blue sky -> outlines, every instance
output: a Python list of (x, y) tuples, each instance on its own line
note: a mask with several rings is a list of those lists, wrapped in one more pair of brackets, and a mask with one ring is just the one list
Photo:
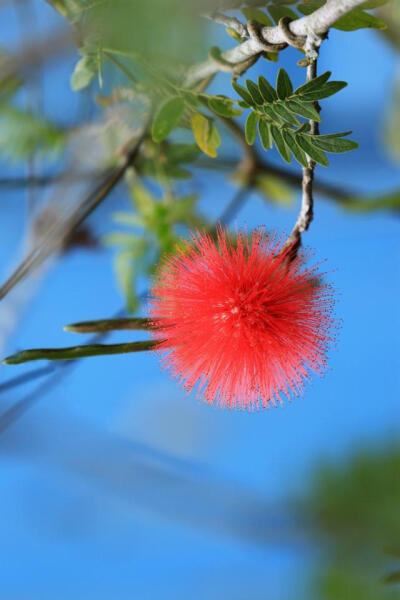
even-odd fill
[[(0, 578), (3, 597), (34, 600), (155, 598), (272, 598), (282, 600), (294, 598), (305, 570), (316, 561), (315, 548), (291, 520), (284, 498), (303, 487), (316, 464), (326, 457), (339, 461), (358, 446), (392, 438), (399, 434), (399, 247), (400, 219), (390, 213), (349, 214), (327, 200), (317, 197), (314, 222), (306, 236), (306, 244), (315, 249), (316, 261), (321, 259), (338, 292), (337, 315), (342, 321), (337, 347), (331, 352), (330, 369), (323, 379), (314, 378), (303, 397), (272, 410), (251, 414), (213, 409), (178, 390), (151, 355), (105, 357), (83, 360), (55, 391), (43, 397), (21, 420), (0, 437)], [(318, 167), (317, 178), (366, 192), (387, 191), (400, 186), (400, 171), (385, 152), (380, 133), (390, 85), (399, 66), (390, 47), (376, 33), (365, 31), (349, 34), (333, 31), (322, 49), (319, 70), (332, 69), (334, 78), (349, 81), (349, 86), (337, 97), (323, 102), (324, 132), (352, 129), (361, 149), (348, 155), (331, 156), (329, 169)], [(103, 250), (69, 254), (49, 269), (10, 344), (9, 350), (33, 346), (70, 345), (78, 339), (62, 331), (63, 324), (112, 315), (122, 306), (112, 270), (111, 251)], [(1, 207), (0, 272), (3, 278), (18, 253), (24, 222), (22, 195), (2, 189)], [(77, 101), (69, 89), (69, 78), (75, 56), (47, 69), (44, 80), (46, 114), (67, 123)], [(268, 204), (254, 194), (238, 217), (237, 224), (290, 230), (299, 204), (286, 209)], [(202, 209), (212, 217), (218, 216), (235, 188), (214, 174), (201, 181)], [(111, 228), (110, 214), (127, 203), (122, 187), (91, 218), (93, 229), (101, 235)], [(281, 54), (279, 65), (258, 63), (250, 76), (262, 73), (274, 79), (278, 66), (284, 66), (296, 80), (303, 73), (295, 68), (296, 52), (289, 50)], [(13, 13), (4, 11), (6, 18), (0, 24), (2, 44), (15, 45), (17, 33)], [(58, 20), (47, 5), (37, 4), (41, 31)], [(1, 396), (2, 407), (8, 407), (24, 395), (22, 388)], [(0, 367), (0, 381), (22, 372), (24, 367)], [(229, 93), (229, 78), (222, 74), (212, 89)], [(227, 47), (232, 42), (215, 31), (215, 41)], [(11, 173), (10, 166), (1, 162), (0, 177)], [(128, 334), (111, 335), (110, 341), (130, 339)], [(260, 544), (259, 530), (267, 531)], [(273, 152), (270, 160), (280, 163)]]

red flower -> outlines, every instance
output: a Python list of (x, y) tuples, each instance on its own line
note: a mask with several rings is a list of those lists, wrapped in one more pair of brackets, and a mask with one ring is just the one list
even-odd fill
[(306, 267), (304, 253), (290, 262), (281, 251), (281, 241), (262, 232), (254, 232), (250, 239), (241, 233), (233, 241), (224, 230), (219, 229), (216, 241), (206, 234), (199, 233), (193, 237), (193, 243), (180, 248), (164, 262), (153, 288), (150, 315), (156, 327), (152, 335), (160, 341), (158, 349), (162, 356), (162, 363), (190, 392), (196, 385), (208, 403), (231, 408), (237, 407), (251, 409), (273, 405), (282, 398), (300, 394), (311, 372), (322, 373), (326, 363), (326, 351), (332, 339), (329, 332), (334, 323), (331, 316), (333, 303), (331, 287), (322, 283), (315, 267)]

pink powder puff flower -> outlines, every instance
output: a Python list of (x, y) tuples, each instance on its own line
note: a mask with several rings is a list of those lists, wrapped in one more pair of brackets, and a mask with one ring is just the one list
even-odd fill
[(330, 332), (335, 322), (332, 317), (333, 301), (332, 288), (322, 282), (317, 266), (308, 267), (302, 250), (294, 260), (288, 260), (289, 252), (282, 252), (281, 240), (257, 230), (250, 236), (239, 233), (234, 239), (220, 227), (216, 239), (205, 233), (193, 234), (192, 243), (186, 242), (164, 261), (153, 286), (150, 313), (155, 328), (152, 332), (153, 337), (160, 342), (157, 348), (162, 364), (190, 392), (195, 386), (207, 403), (223, 407), (252, 409), (261, 407), (266, 408), (282, 401), (282, 396), (289, 398), (299, 395), (312, 372), (322, 374), (326, 365), (327, 350), (333, 339)]

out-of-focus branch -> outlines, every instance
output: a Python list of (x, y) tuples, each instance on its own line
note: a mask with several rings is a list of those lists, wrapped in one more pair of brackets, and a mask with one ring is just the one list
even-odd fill
[(108, 195), (113, 188), (119, 183), (136, 158), (140, 147), (147, 134), (148, 122), (143, 129), (142, 134), (134, 141), (130, 148), (126, 150), (122, 164), (111, 171), (77, 207), (69, 216), (66, 220), (55, 224), (50, 230), (45, 241), (37, 245), (20, 264), (6, 281), (0, 288), (0, 299), (4, 298), (9, 291), (23, 278), (59, 248), (63, 246), (65, 242), (71, 235), (93, 211)]
[[(314, 34), (320, 36), (325, 35), (333, 24), (342, 16), (363, 3), (363, 0), (327, 0), (326, 4), (311, 14), (291, 22), (290, 30), (293, 35), (305, 37)], [(231, 49), (220, 54), (222, 61), (234, 65), (238, 65), (258, 55), (265, 50), (265, 44), (277, 45), (287, 43), (285, 34), (280, 26), (274, 27), (264, 27), (260, 30), (261, 42), (254, 37)], [(188, 87), (192, 87), (201, 81), (216, 74), (220, 69), (218, 62), (211, 59), (194, 65), (187, 72), (184, 83)]]

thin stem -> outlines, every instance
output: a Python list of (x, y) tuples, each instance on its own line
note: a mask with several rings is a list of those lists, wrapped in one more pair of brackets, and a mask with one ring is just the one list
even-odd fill
[(108, 51), (103, 51), (103, 53), (109, 60), (111, 62), (118, 68), (132, 83), (137, 84), (137, 80), (127, 67)]
[(48, 360), (73, 360), (86, 357), (129, 353), (143, 351), (153, 350), (159, 342), (150, 340), (151, 341), (142, 341), (108, 345), (98, 344), (58, 348), (32, 349), (19, 352), (4, 359), (2, 362), (8, 365), (14, 365), (32, 361), (45, 359)]
[(154, 327), (151, 320), (147, 318), (120, 318), (118, 319), (106, 319), (81, 322), (65, 326), (64, 330), (68, 332), (79, 333), (84, 333), (105, 332), (117, 330), (145, 330), (154, 329)]
[[(302, 201), (300, 211), (296, 222), (290, 235), (286, 241), (283, 248), (285, 250), (290, 249), (292, 259), (296, 256), (297, 251), (301, 244), (301, 234), (308, 229), (313, 217), (313, 207), (314, 203), (313, 194), (313, 186), (314, 174), (316, 163), (307, 155), (308, 166), (302, 168)], [(318, 45), (312, 44), (310, 48), (310, 53), (315, 55), (307, 67), (306, 81), (308, 82), (317, 77), (317, 65)], [(309, 120), (311, 135), (319, 135), (319, 126), (317, 121)], [(320, 107), (316, 101), (313, 106), (320, 112)]]

